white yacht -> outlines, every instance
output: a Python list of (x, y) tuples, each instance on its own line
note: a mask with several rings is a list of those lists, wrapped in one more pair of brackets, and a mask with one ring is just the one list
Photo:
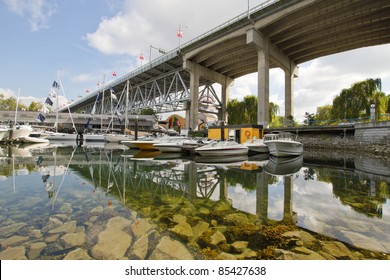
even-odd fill
[(268, 147), (270, 154), (278, 157), (295, 156), (303, 154), (303, 144), (296, 140), (296, 136), (289, 132), (281, 132), (277, 133), (272, 133), (264, 135), (264, 142)]

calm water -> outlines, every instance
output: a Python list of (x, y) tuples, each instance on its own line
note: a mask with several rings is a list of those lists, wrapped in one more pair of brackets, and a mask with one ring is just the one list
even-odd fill
[[(201, 158), (183, 158), (175, 154), (161, 154), (128, 149), (123, 146), (111, 144), (79, 147), (56, 144), (44, 146), (0, 146), (0, 253), (10, 247), (26, 247), (25, 255), (29, 259), (52, 259), (61, 258), (68, 252), (78, 247), (88, 250), (96, 244), (96, 228), (104, 222), (118, 216), (131, 220), (137, 217), (149, 217), (152, 224), (155, 220), (155, 231), (162, 235), (168, 229), (178, 205), (182, 213), (203, 218), (213, 217), (213, 211), (222, 200), (225, 206), (236, 211), (255, 215), (262, 223), (267, 223), (283, 221), (364, 249), (390, 253), (390, 164), (380, 158), (364, 157), (316, 157), (305, 153), (304, 157), (282, 160), (262, 155), (248, 158), (233, 158), (231, 163), (207, 162)], [(63, 224), (68, 221), (75, 221), (76, 233), (83, 232), (85, 237), (80, 241), (65, 242), (51, 229), (56, 222)], [(31, 244), (41, 244), (35, 251), (31, 249)]]

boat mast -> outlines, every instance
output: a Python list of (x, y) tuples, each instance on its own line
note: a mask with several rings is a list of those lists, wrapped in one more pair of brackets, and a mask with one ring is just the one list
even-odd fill
[(104, 106), (104, 99), (105, 95), (104, 97), (105, 89), (105, 73), (103, 76), (103, 85), (102, 100), (101, 115), (101, 132), (103, 132), (103, 122)]
[(125, 124), (124, 133), (126, 136), (126, 131), (128, 124), (128, 109), (129, 93), (129, 80), (128, 78), (127, 83), (126, 95), (125, 114)]
[(20, 87), (18, 90), (18, 94), (17, 99), (15, 112), (14, 125), (15, 127), (17, 124), (17, 115), (19, 102), (20, 94)]
[[(76, 134), (78, 133), (71, 113), (68, 102), (67, 103), (67, 108), (72, 122), (73, 128)], [(67, 100), (65, 93), (65, 91), (62, 84), (60, 77), (58, 76), (59, 83), (60, 87), (62, 90), (62, 92), (66, 100)], [(58, 97), (58, 92), (57, 95)], [(58, 73), (59, 75), (59, 72)]]
[[(58, 125), (59, 109), (59, 102), (58, 91), (55, 91), (56, 97), (56, 117), (55, 128), (55, 132), (58, 133)], [(59, 68), (57, 71), (57, 79), (59, 79)]]

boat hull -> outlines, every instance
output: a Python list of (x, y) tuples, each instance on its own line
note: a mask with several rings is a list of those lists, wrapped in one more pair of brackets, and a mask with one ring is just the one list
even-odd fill
[(107, 134), (103, 137), (105, 137), (105, 141), (111, 143), (121, 143), (123, 141), (129, 141), (133, 140), (134, 137), (132, 136), (116, 134)]
[(11, 134), (10, 139), (10, 141), (18, 141), (18, 139), (22, 137), (26, 137), (30, 135), (32, 133), (32, 129), (11, 129), (9, 133)]
[(125, 141), (123, 142), (126, 146), (128, 142), (129, 143), (133, 145), (137, 148), (141, 150), (146, 150), (150, 151), (159, 150), (153, 145), (159, 143), (159, 141), (148, 140), (144, 141), (140, 140), (135, 140), (133, 141)]
[(19, 141), (23, 143), (49, 143), (49, 140), (45, 138), (37, 137), (23, 136), (25, 137), (19, 137), (18, 140)]
[(54, 134), (50, 134), (45, 138), (49, 140), (49, 141), (53, 140), (57, 141), (58, 140), (63, 140), (65, 141), (72, 140), (76, 141), (77, 137), (77, 134), (61, 133), (52, 133)]
[(222, 149), (206, 150), (198, 149), (194, 150), (202, 156), (214, 157), (229, 156), (247, 155), (248, 151), (248, 148), (246, 147), (244, 148), (240, 148)]
[(299, 142), (291, 141), (285, 141), (275, 140), (273, 141), (267, 141), (266, 144), (268, 146), (269, 152), (270, 154), (275, 156), (278, 157), (297, 156), (302, 154), (303, 152), (303, 144)]
[(8, 138), (8, 130), (3, 130), (1, 131), (0, 132), (0, 142), (2, 141), (6, 141)]
[(180, 153), (181, 152), (181, 148), (179, 143), (157, 143), (153, 145), (153, 146), (162, 152)]
[(106, 140), (105, 141), (105, 137), (104, 135), (94, 134), (86, 134), (83, 136), (85, 141), (96, 142), (105, 142)]

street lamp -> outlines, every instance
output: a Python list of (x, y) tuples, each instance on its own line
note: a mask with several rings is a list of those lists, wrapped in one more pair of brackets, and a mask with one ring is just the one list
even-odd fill
[(166, 51), (164, 49), (155, 47), (151, 45), (150, 46), (150, 53), (149, 58), (151, 62), (152, 60), (152, 49), (159, 50), (157, 51), (161, 54), (166, 54)]

